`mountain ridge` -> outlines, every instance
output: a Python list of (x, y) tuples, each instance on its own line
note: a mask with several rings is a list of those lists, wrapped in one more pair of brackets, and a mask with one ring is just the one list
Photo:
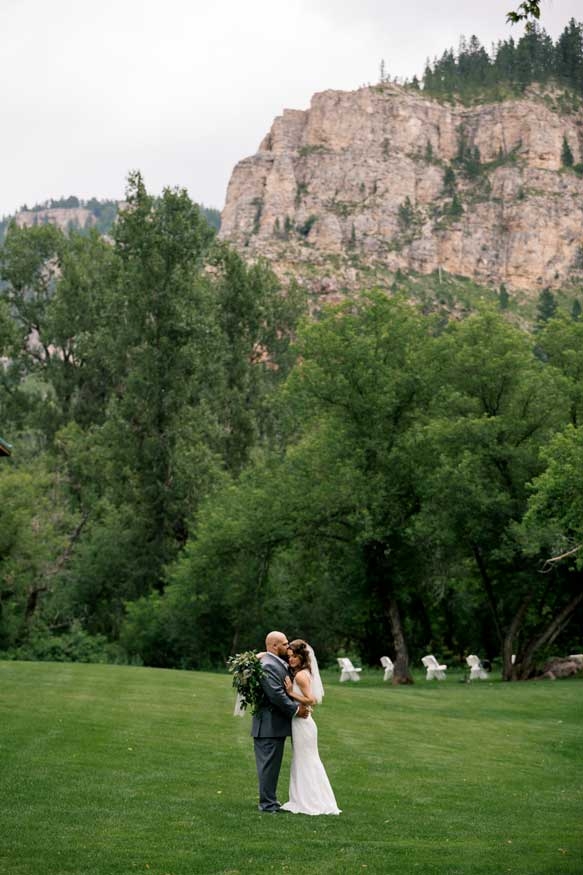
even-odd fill
[[(528, 297), (535, 297), (545, 288), (555, 289), (583, 280), (583, 112), (580, 99), (564, 101), (564, 88), (531, 86), (519, 98), (471, 104), (437, 98), (390, 82), (351, 91), (316, 92), (308, 110), (286, 110), (276, 118), (255, 155), (242, 159), (233, 170), (222, 215), (220, 235), (251, 259), (264, 255), (281, 277), (296, 277), (313, 294), (328, 300), (363, 287), (389, 287), (397, 271), (427, 274), (443, 270), (493, 288), (503, 285)], [(565, 142), (572, 158), (570, 167), (563, 165)]]

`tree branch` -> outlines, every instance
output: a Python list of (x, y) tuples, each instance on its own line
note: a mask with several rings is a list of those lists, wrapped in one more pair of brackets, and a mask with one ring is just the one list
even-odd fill
[(552, 569), (552, 563), (558, 562), (565, 558), (573, 555), (583, 548), (583, 544), (579, 544), (570, 550), (564, 553), (546, 560), (540, 573), (549, 573)]

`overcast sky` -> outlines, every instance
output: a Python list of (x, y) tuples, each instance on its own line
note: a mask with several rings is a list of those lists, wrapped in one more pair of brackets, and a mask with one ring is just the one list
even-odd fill
[[(230, 172), (239, 159), (254, 153), (273, 120), (285, 108), (307, 109), (313, 93), (328, 89), (351, 89), (377, 81), (382, 58), (391, 77), (421, 74), (426, 60), (457, 44), (460, 36), (476, 34), (488, 49), (494, 40), (520, 35), (523, 29), (505, 24), (505, 12), (518, 6), (518, 0), (203, 0), (0, 0), (0, 46), (4, 71), (0, 117), (0, 217), (21, 207), (64, 195), (121, 199), (129, 170), (140, 169), (151, 192), (158, 193), (165, 186), (185, 186), (194, 200), (222, 209)], [(583, 21), (583, 0), (542, 0), (543, 26), (555, 39), (571, 16)]]

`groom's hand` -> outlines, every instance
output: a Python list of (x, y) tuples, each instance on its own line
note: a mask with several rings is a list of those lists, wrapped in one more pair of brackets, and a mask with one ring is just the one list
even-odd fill
[(296, 711), (296, 716), (302, 718), (306, 718), (309, 716), (310, 712), (309, 708), (305, 705), (304, 704), (300, 704), (297, 713)]

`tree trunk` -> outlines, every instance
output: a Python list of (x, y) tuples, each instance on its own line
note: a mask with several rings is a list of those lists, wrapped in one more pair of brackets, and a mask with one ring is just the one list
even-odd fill
[(521, 661), (513, 665), (512, 658), (514, 647), (514, 641), (517, 635), (533, 597), (533, 591), (530, 591), (523, 600), (511, 623), (510, 627), (504, 637), (503, 642), (503, 664), (502, 675), (504, 681), (517, 680), (517, 671)]
[(498, 640), (502, 644), (504, 639), (501, 623), (491, 580), (479, 545), (471, 541), (471, 547), (491, 611)]
[(580, 590), (565, 606), (538, 635), (532, 638), (521, 655), (520, 662), (514, 666), (516, 679), (525, 680), (532, 676), (533, 671), (534, 657), (536, 651), (545, 644), (550, 643), (554, 640), (568, 621), (574, 611), (583, 600), (583, 590)]
[(386, 542), (378, 541), (367, 542), (364, 548), (367, 578), (371, 594), (375, 596), (382, 609), (383, 613), (391, 632), (395, 657), (394, 662), (393, 684), (409, 684), (413, 682), (409, 669), (409, 659), (404, 630), (397, 601), (393, 587), (393, 583), (389, 559), (389, 546)]
[(389, 597), (388, 609), (396, 658), (395, 659), (392, 683), (396, 685), (413, 683), (409, 668), (409, 656), (398, 604), (392, 593)]

